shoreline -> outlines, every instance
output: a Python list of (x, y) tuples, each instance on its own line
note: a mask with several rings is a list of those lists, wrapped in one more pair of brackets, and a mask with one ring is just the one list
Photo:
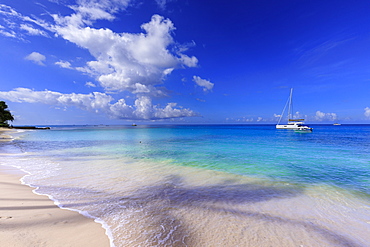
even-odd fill
[(17, 130), (13, 130), (9, 128), (1, 127), (0, 128), (0, 141), (9, 141), (13, 140), (13, 136), (9, 135)]
[(29, 246), (49, 246), (53, 247), (62, 246), (84, 246), (99, 247), (110, 246), (110, 241), (103, 226), (92, 219), (84, 216), (77, 212), (60, 208), (51, 200), (45, 195), (38, 195), (33, 192), (34, 188), (22, 184), (20, 179), (27, 174), (16, 168), (8, 166), (0, 165), (0, 222), (2, 229), (0, 232), (0, 237), (3, 243), (7, 243), (14, 247)]

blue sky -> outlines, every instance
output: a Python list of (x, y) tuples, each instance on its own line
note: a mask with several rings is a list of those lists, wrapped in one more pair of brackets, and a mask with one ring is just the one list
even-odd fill
[(294, 112), (299, 117), (304, 117), (307, 123), (370, 123), (370, 1), (324, 1), (220, 0), (210, 1), (188, 0), (33, 0), (2, 0), (0, 4), (0, 100), (6, 101), (15, 118), (13, 125), (91, 124), (164, 123), (276, 123), (288, 97), (290, 88), (294, 88)]

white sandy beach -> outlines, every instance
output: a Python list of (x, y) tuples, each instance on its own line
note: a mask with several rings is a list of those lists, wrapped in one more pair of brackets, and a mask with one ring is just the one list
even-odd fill
[(21, 184), (19, 179), (23, 176), (21, 172), (12, 167), (0, 166), (0, 232), (1, 246), (23, 247), (26, 246), (45, 246), (50, 247), (65, 246), (93, 246), (100, 247), (109, 246), (109, 240), (102, 226), (91, 219), (87, 218), (76, 212), (61, 209), (55, 205), (47, 196), (37, 195), (32, 192), (32, 188)]
[(0, 127), (0, 141), (7, 141), (12, 140), (12, 136), (10, 135), (8, 135), (16, 130), (13, 130), (8, 128)]

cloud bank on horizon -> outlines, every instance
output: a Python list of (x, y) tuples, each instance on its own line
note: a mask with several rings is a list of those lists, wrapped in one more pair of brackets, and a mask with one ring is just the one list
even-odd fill
[[(113, 118), (122, 119), (144, 119), (148, 120), (188, 117), (200, 115), (190, 109), (181, 107), (172, 102), (162, 108), (152, 103), (155, 97), (168, 97), (168, 91), (163, 85), (167, 76), (177, 69), (184, 69), (198, 66), (198, 59), (194, 56), (189, 56), (185, 54), (189, 47), (177, 43), (172, 36), (176, 26), (170, 20), (158, 15), (153, 15), (149, 22), (142, 24), (142, 33), (117, 33), (108, 28), (93, 28), (94, 23), (98, 20), (115, 21), (115, 15), (129, 6), (131, 0), (78, 0), (75, 5), (66, 5), (73, 13), (68, 15), (56, 14), (46, 14), (53, 19), (47, 22), (47, 18), (40, 19), (39, 17), (23, 15), (11, 7), (0, 4), (0, 14), (11, 20), (17, 19), (7, 27), (0, 26), (0, 35), (24, 41), (27, 35), (40, 36), (50, 39), (62, 38), (89, 52), (93, 59), (89, 61), (83, 66), (74, 65), (72, 61), (66, 61), (60, 60), (54, 63), (62, 69), (70, 69), (88, 75), (96, 80), (96, 84), (91, 82), (86, 83), (86, 87), (95, 87), (97, 83), (103, 88), (104, 92), (93, 92), (89, 94), (63, 93), (46, 90), (42, 92), (27, 88), (16, 88), (10, 91), (0, 91), (0, 98), (16, 102), (41, 103), (50, 105), (73, 106), (81, 109), (98, 113), (103, 113)], [(127, 105), (125, 99), (120, 99), (113, 103), (114, 99), (111, 95), (126, 91), (136, 98), (134, 105)], [(44, 67), (46, 56), (35, 51), (24, 58)], [(208, 91), (213, 88), (213, 83), (202, 79), (198, 76), (194, 76), (194, 82)], [(157, 1), (161, 8), (165, 7), (166, 1)]]

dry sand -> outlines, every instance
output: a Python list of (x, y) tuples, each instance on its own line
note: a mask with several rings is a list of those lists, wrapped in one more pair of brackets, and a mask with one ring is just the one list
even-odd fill
[(47, 196), (37, 195), (32, 192), (32, 188), (21, 184), (20, 179), (24, 174), (14, 168), (0, 165), (0, 245), (10, 247), (47, 247), (65, 247), (70, 246), (79, 247), (84, 246), (95, 247), (102, 247), (109, 246), (109, 240), (105, 232), (101, 225), (88, 218), (83, 216), (80, 213), (58, 208)]

